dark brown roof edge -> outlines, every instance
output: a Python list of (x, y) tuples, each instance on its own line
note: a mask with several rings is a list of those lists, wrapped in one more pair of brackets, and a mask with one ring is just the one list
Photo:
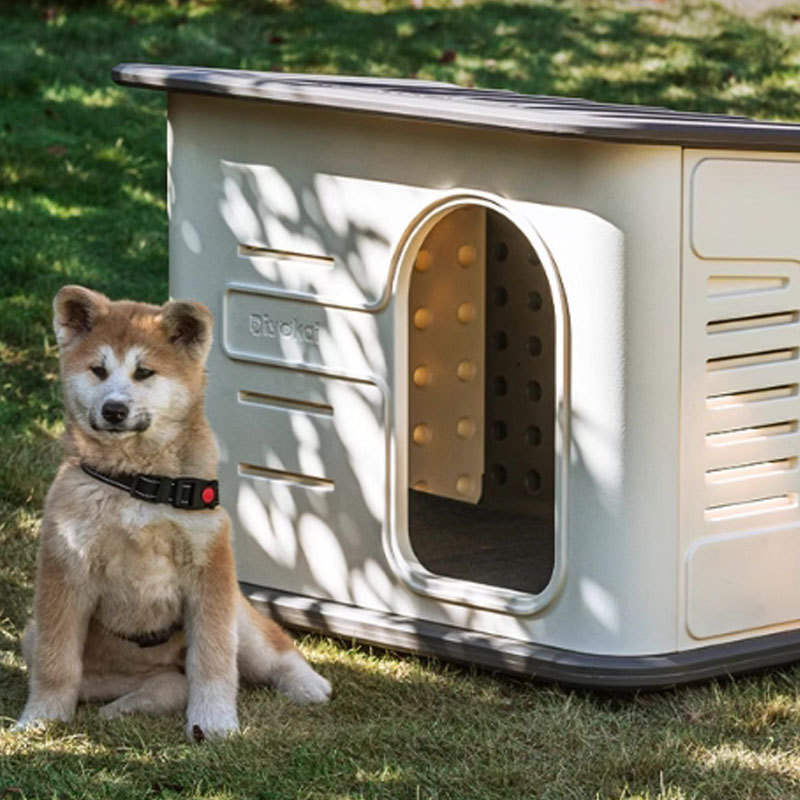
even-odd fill
[(257, 101), (354, 111), (393, 117), (576, 138), (679, 146), (800, 151), (800, 124), (759, 121), (744, 117), (673, 111), (656, 107), (600, 103), (576, 98), (535, 96), (497, 90), (469, 89), (443, 83), (409, 80), (277, 73), (132, 63), (121, 63), (114, 68), (111, 75), (118, 84), (169, 91), (195, 93)]

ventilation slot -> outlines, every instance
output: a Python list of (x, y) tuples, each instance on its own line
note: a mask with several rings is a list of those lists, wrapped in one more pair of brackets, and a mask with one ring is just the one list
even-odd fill
[(792, 347), (725, 357), (707, 359), (707, 368), (709, 372), (785, 362), (798, 359), (798, 348)]
[(720, 394), (709, 396), (706, 400), (706, 406), (708, 410), (720, 410), (746, 406), (749, 404), (798, 396), (798, 383), (784, 385), (745, 391)]
[(332, 491), (335, 487), (334, 481), (326, 478), (253, 465), (240, 463), (238, 467), (238, 473), (240, 477), (291, 484), (307, 489), (323, 491)]
[(238, 256), (245, 258), (255, 258), (268, 259), (278, 262), (282, 265), (312, 266), (325, 269), (331, 269), (336, 265), (333, 257), (279, 250), (251, 244), (238, 244)]
[(711, 485), (718, 485), (755, 478), (761, 478), (771, 476), (780, 476), (797, 468), (797, 457), (791, 457), (768, 461), (710, 470), (706, 474), (706, 484)]
[(715, 522), (737, 518), (752, 516), (789, 509), (797, 508), (797, 493), (787, 493), (781, 495), (773, 496), (752, 500), (711, 507), (705, 510), (705, 521)]
[(707, 294), (710, 299), (722, 299), (747, 294), (779, 290), (785, 288), (789, 282), (789, 278), (781, 276), (748, 276), (726, 275), (715, 275), (707, 278)]
[(729, 332), (755, 330), (776, 327), (796, 323), (800, 317), (797, 310), (764, 315), (759, 315), (728, 319), (715, 320), (707, 323), (707, 333), (714, 335)]
[(263, 394), (251, 391), (241, 390), (238, 394), (238, 401), (244, 404), (290, 411), (295, 411), (329, 417), (333, 415), (333, 407), (328, 404), (293, 398)]
[(705, 436), (708, 444), (712, 446), (723, 446), (767, 439), (771, 437), (789, 434), (796, 432), (798, 428), (798, 420), (794, 420), (771, 424), (710, 433)]

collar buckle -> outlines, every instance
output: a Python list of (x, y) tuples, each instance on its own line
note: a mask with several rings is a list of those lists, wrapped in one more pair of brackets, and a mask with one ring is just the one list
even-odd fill
[(154, 476), (139, 473), (132, 476), (132, 483), (129, 491), (132, 497), (154, 503), (164, 502), (169, 499), (169, 479), (165, 480), (162, 476)]
[(176, 478), (173, 482), (173, 486), (169, 501), (173, 507), (183, 509), (193, 509), (205, 507), (203, 503), (199, 502), (199, 483), (196, 479), (186, 478)]

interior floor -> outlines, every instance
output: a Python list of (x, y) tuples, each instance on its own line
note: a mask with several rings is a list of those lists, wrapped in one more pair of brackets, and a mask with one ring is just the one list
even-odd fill
[(535, 594), (540, 593), (547, 585), (552, 574), (554, 562), (553, 519), (539, 519), (529, 514), (505, 511), (457, 501), (409, 489), (409, 528), (413, 550), (423, 566), (435, 574)]

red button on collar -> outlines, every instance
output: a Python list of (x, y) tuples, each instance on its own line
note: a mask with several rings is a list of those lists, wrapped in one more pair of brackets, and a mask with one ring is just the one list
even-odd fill
[(216, 497), (215, 491), (212, 486), (208, 486), (203, 489), (201, 494), (201, 498), (204, 503), (208, 505), (214, 501)]

